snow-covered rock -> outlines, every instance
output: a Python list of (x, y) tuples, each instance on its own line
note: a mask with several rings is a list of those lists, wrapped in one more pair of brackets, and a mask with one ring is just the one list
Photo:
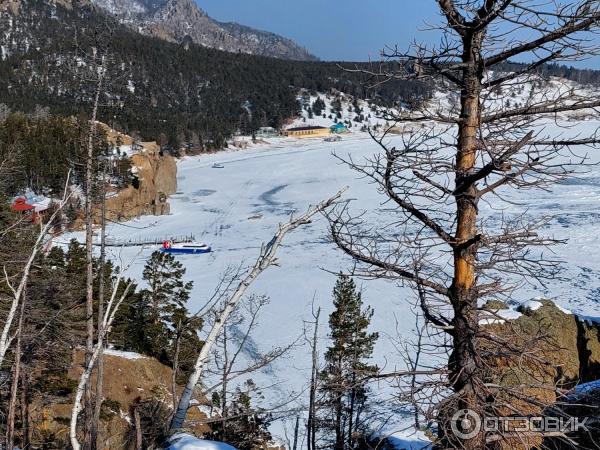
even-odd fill
[(183, 433), (174, 435), (171, 439), (171, 443), (167, 450), (237, 450), (230, 445), (221, 442), (211, 441), (199, 439), (189, 434)]
[(387, 442), (397, 450), (420, 450), (428, 448), (433, 444), (422, 431), (417, 431), (410, 429), (404, 431), (395, 433), (387, 438)]
[(117, 357), (130, 360), (136, 360), (145, 358), (147, 357), (138, 353), (126, 351), (121, 351), (109, 348), (104, 350), (105, 355)]

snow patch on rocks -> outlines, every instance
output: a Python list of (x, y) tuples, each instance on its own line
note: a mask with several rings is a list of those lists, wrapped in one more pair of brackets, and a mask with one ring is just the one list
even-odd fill
[(110, 356), (119, 357), (124, 359), (133, 360), (145, 359), (147, 357), (138, 353), (127, 351), (122, 351), (108, 348), (110, 349), (104, 349), (104, 354)]
[(230, 445), (220, 442), (198, 439), (192, 435), (184, 433), (175, 434), (171, 439), (171, 444), (166, 450), (237, 450)]
[(399, 432), (398, 432), (387, 438), (388, 443), (394, 448), (398, 450), (419, 450), (431, 447), (432, 443), (422, 431), (413, 429)]
[(521, 313), (513, 309), (502, 309), (494, 312), (484, 311), (481, 318), (479, 322), (480, 325), (502, 324), (509, 320), (515, 320), (522, 316)]

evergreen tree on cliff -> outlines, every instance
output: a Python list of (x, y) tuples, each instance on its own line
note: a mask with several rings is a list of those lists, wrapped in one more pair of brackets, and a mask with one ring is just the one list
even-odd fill
[(147, 262), (143, 272), (143, 278), (149, 286), (140, 292), (126, 310), (129, 312), (127, 333), (130, 338), (128, 344), (134, 350), (156, 357), (164, 363), (171, 359), (169, 349), (174, 338), (174, 330), (178, 330), (188, 315), (186, 306), (192, 287), (192, 282), (184, 282), (183, 278), (186, 271), (182, 264), (171, 255), (156, 250)]
[(370, 307), (364, 308), (361, 293), (357, 291), (355, 283), (349, 276), (340, 274), (333, 291), (334, 310), (329, 317), (330, 337), (332, 342), (325, 355), (326, 365), (320, 375), (321, 381), (320, 390), (323, 396), (320, 426), (321, 433), (327, 444), (327, 448), (338, 450), (361, 448), (362, 435), (364, 431), (363, 413), (367, 405), (368, 389), (364, 383), (365, 376), (378, 371), (377, 367), (367, 363), (371, 356), (379, 333), (369, 333), (368, 329), (373, 313)]

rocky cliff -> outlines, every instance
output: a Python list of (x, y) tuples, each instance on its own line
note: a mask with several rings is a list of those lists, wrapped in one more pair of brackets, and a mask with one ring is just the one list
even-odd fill
[(159, 146), (154, 142), (146, 142), (133, 145), (133, 140), (129, 136), (118, 133), (113, 130), (107, 130), (108, 140), (114, 144), (118, 140), (120, 144), (136, 147), (130, 157), (132, 166), (133, 181), (131, 185), (110, 195), (106, 200), (107, 216), (110, 220), (126, 220), (143, 215), (163, 215), (170, 213), (170, 206), (168, 202), (168, 197), (177, 191), (177, 168), (175, 159), (171, 156), (162, 153)]

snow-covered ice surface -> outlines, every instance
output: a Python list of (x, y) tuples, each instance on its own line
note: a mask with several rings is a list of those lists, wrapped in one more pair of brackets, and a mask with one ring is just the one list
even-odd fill
[[(332, 151), (341, 156), (351, 155), (355, 160), (378, 153), (379, 147), (364, 133), (354, 133), (335, 143), (326, 143), (319, 139), (299, 140), (276, 138), (247, 150), (184, 158), (178, 164), (178, 193), (170, 198), (172, 215), (157, 217), (145, 217), (122, 224), (111, 224), (108, 231), (110, 237), (119, 239), (190, 234), (213, 247), (213, 254), (178, 257), (187, 269), (187, 278), (195, 283), (189, 309), (200, 308), (211, 295), (220, 277), (229, 267), (252, 263), (259, 252), (261, 243), (269, 240), (280, 223), (286, 221), (291, 213), (304, 211), (310, 205), (330, 196), (346, 185), (351, 186), (345, 197), (356, 199), (355, 210), (363, 208), (373, 211), (370, 217), (389, 216), (376, 189), (333, 156)], [(597, 229), (600, 218), (600, 167), (593, 166), (578, 178), (558, 185), (550, 192), (529, 191), (521, 195), (509, 194), (509, 200), (519, 200), (521, 204), (481, 205), (481, 214), (498, 218), (504, 213), (525, 213), (534, 218), (551, 214), (556, 216), (542, 232), (556, 238), (569, 240), (568, 244), (554, 248), (555, 255), (565, 260), (564, 281), (548, 282), (546, 287), (525, 287), (517, 292), (515, 302), (520, 304), (537, 297), (549, 298), (576, 314), (592, 317), (600, 317), (600, 234)], [(311, 301), (322, 307), (322, 336), (326, 333), (327, 316), (331, 310), (331, 291), (335, 282), (335, 273), (351, 267), (351, 262), (327, 239), (327, 226), (324, 218), (316, 218), (312, 223), (288, 235), (279, 254), (280, 267), (269, 268), (251, 288), (251, 293), (268, 295), (272, 300), (263, 311), (261, 324), (248, 348), (248, 356), (254, 351), (293, 342), (301, 334), (304, 320), (311, 320)], [(412, 336), (415, 320), (410, 307), (414, 299), (410, 291), (387, 281), (362, 281), (364, 301), (374, 307), (372, 329), (381, 332), (374, 358), (376, 363), (387, 370), (404, 368), (390, 340), (398, 332), (408, 337)], [(274, 386), (269, 389), (270, 404), (286, 399), (289, 391), (302, 392), (309, 378), (310, 356), (307, 347), (294, 347), (289, 357), (252, 379)], [(156, 248), (145, 248), (137, 257), (129, 275), (140, 278), (146, 259)], [(138, 253), (139, 249), (128, 248), (121, 250), (111, 249), (113, 257), (126, 263)], [(577, 126), (589, 131), (599, 126), (600, 122), (588, 120)], [(212, 164), (217, 161), (224, 164), (224, 169), (212, 169)], [(600, 160), (600, 155), (592, 155), (595, 161)]]
[(172, 444), (166, 450), (237, 450), (230, 445), (221, 442), (202, 440), (188, 434), (182, 433), (174, 435), (172, 439), (171, 438)]

